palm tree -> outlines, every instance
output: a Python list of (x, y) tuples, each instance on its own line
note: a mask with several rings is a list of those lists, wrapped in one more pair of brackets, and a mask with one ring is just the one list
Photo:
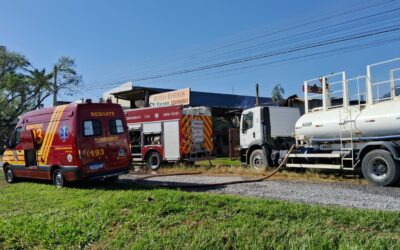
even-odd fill
[(280, 85), (282, 84), (276, 84), (273, 89), (272, 92), (272, 101), (276, 103), (277, 105), (279, 101), (283, 99), (283, 95), (285, 92), (284, 88)]

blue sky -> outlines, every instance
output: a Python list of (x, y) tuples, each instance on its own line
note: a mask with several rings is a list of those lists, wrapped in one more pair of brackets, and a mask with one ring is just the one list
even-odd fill
[[(66, 99), (85, 97), (97, 98), (104, 91), (122, 81), (156, 75), (161, 72), (168, 72), (200, 66), (264, 52), (271, 49), (268, 44), (255, 50), (241, 51), (241, 49), (279, 37), (274, 35), (257, 38), (261, 35), (347, 10), (385, 1), (346, 0), (306, 1), (283, 0), (277, 1), (214, 0), (188, 1), (181, 0), (113, 1), (87, 0), (55, 1), (1, 0), (0, 31), (0, 44), (5, 45), (10, 50), (22, 53), (38, 68), (49, 68), (61, 56), (71, 56), (76, 60), (78, 72), (83, 76), (84, 84), (74, 97), (62, 97)], [(174, 88), (191, 88), (198, 91), (204, 91), (253, 95), (255, 83), (260, 83), (262, 96), (269, 96), (274, 85), (279, 82), (286, 90), (286, 96), (294, 93), (301, 94), (301, 82), (328, 73), (345, 70), (350, 77), (365, 74), (365, 65), (399, 56), (399, 41), (388, 44), (366, 49), (299, 60), (238, 70), (237, 67), (283, 59), (290, 55), (239, 65), (165, 78), (136, 82), (135, 85)], [(359, 12), (355, 12), (341, 17), (318, 22), (313, 26), (288, 31), (279, 35), (290, 35), (310, 29), (386, 10), (400, 6), (398, 0)], [(285, 48), (291, 45), (285, 39), (278, 47)], [(393, 33), (391, 38), (399, 36), (399, 33)], [(325, 47), (321, 50), (328, 50), (336, 47)], [(319, 37), (314, 35), (311, 40)], [(233, 43), (240, 45), (228, 46)]]

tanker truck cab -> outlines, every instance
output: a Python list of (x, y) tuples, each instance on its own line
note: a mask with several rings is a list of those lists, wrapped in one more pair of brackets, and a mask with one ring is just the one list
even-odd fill
[(344, 171), (361, 172), (365, 178), (375, 185), (384, 186), (390, 186), (398, 183), (400, 176), (400, 103), (399, 87), (400, 83), (400, 58), (374, 64), (367, 66), (366, 75), (348, 79), (345, 72), (335, 73), (305, 81), (303, 87), (304, 95), (305, 113), (295, 124), (295, 135), (297, 150), (290, 155), (286, 167), (299, 168), (334, 169)]
[(109, 103), (88, 103), (76, 104), (74, 103), (60, 106), (41, 109), (29, 112), (20, 117), (3, 156), (3, 169), (7, 182), (11, 183), (23, 178), (50, 180), (58, 187), (64, 186), (66, 182), (71, 182), (90, 179), (116, 179), (120, 175), (128, 172), (131, 164), (128, 129), (122, 109), (120, 105)]
[(261, 115), (261, 108), (254, 108), (246, 110), (245, 110), (242, 115), (241, 128), (241, 138), (240, 136), (241, 143), (241, 147), (244, 148), (249, 148), (253, 144), (262, 144), (263, 129), (262, 128), (263, 126), (260, 121)]
[(250, 165), (257, 170), (264, 170), (269, 166), (276, 165), (282, 157), (287, 151), (289, 146), (294, 144), (294, 124), (300, 116), (300, 112), (298, 108), (268, 106), (264, 107), (256, 107), (244, 110), (241, 116), (240, 127), (240, 157), (242, 164)]

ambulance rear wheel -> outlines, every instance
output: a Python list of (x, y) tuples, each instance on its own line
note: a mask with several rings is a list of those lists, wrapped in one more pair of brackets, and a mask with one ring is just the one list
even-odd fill
[(159, 169), (162, 163), (162, 159), (160, 154), (157, 152), (152, 152), (148, 155), (147, 159), (146, 164), (147, 162), (147, 167), (152, 170), (156, 170)]
[(267, 157), (262, 149), (257, 149), (252, 152), (250, 156), (250, 165), (254, 170), (259, 171), (266, 171), (269, 165), (268, 166), (268, 161)]
[(65, 179), (63, 171), (60, 169), (56, 169), (53, 173), (53, 183), (57, 188), (61, 188), (65, 186)]
[(13, 183), (17, 180), (16, 179), (12, 170), (10, 167), (6, 167), (4, 172), (5, 174), (5, 178), (7, 183)]

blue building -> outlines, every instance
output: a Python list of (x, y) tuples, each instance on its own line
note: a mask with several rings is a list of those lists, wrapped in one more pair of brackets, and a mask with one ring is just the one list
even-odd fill
[[(203, 106), (210, 107), (214, 117), (226, 117), (230, 113), (235, 111), (240, 112), (245, 109), (253, 107), (256, 105), (256, 96), (249, 96), (217, 93), (194, 91), (190, 91), (189, 106)], [(137, 108), (147, 106), (149, 98), (151, 95), (174, 91), (174, 89), (157, 88), (128, 85), (118, 91), (109, 93), (115, 98), (117, 103), (123, 102), (125, 104), (125, 108)], [(259, 97), (259, 101), (260, 105), (273, 105), (272, 99), (267, 97)]]

